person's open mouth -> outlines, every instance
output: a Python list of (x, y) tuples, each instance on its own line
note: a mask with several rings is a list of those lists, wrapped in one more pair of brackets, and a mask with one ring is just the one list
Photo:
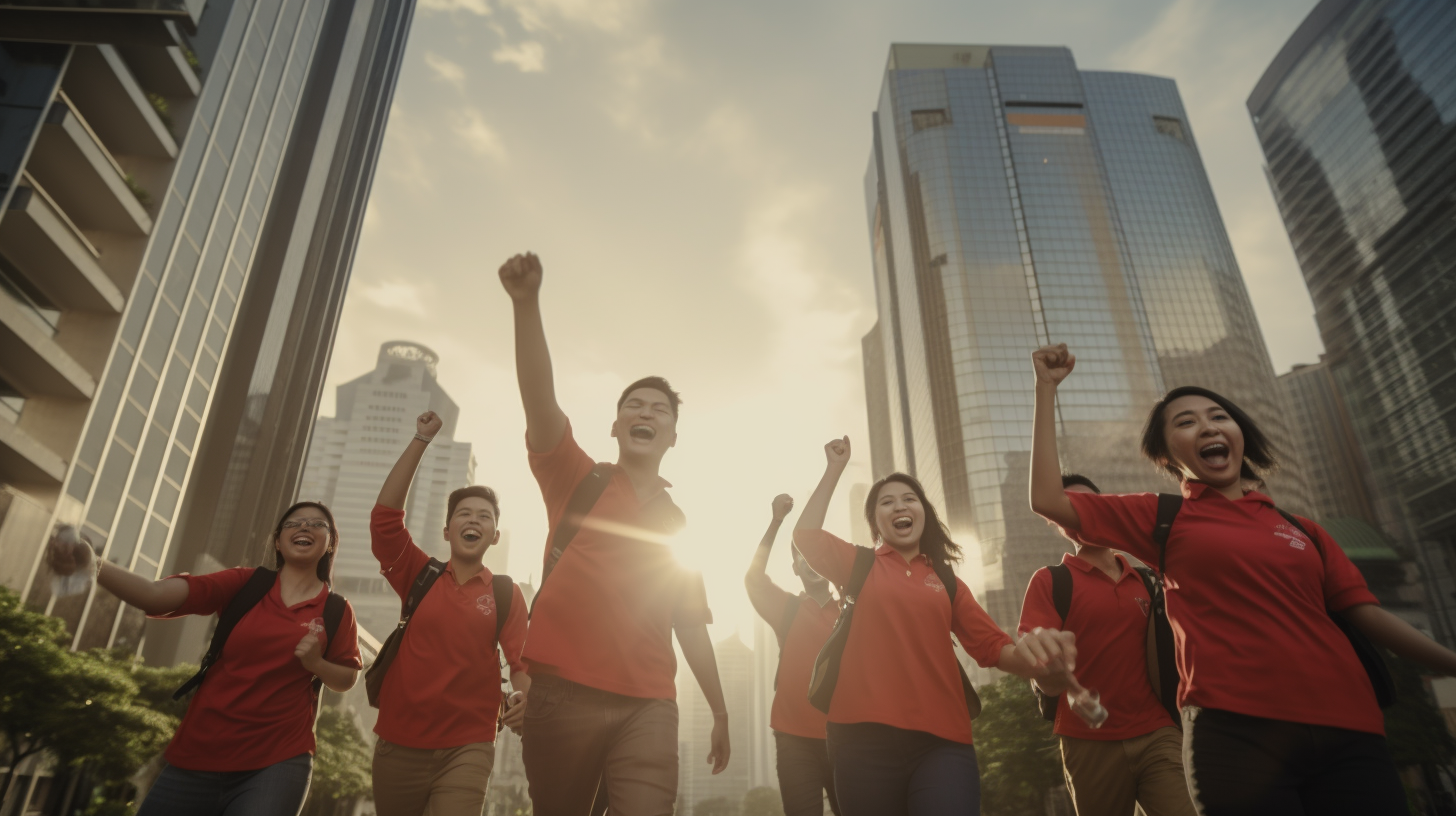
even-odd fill
[(635, 425), (630, 428), (629, 433), (631, 438), (644, 441), (650, 441), (655, 439), (656, 431), (651, 426), (643, 425)]
[(1228, 445), (1222, 442), (1214, 442), (1200, 448), (1199, 455), (1204, 462), (1216, 469), (1220, 469), (1228, 465), (1230, 458), (1230, 453)]

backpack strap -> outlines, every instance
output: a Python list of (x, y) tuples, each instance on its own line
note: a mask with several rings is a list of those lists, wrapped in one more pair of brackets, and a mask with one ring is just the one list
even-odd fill
[[(955, 659), (970, 719), (974, 720), (981, 711), (982, 705), (978, 694), (975, 690), (958, 658)], [(944, 586), (953, 611), (959, 583), (954, 572), (948, 563), (933, 563), (932, 567)], [(957, 643), (952, 633), (952, 642)]]
[(1064, 627), (1070, 610), (1073, 591), (1073, 578), (1070, 568), (1065, 564), (1058, 564), (1047, 567), (1052, 579), (1052, 596), (1055, 609), (1061, 620)]
[(496, 619), (495, 636), (497, 645), (499, 645), (501, 633), (510, 614), (514, 595), (514, 583), (509, 575), (493, 575), (492, 586), (496, 610)]
[(551, 548), (546, 559), (541, 580), (531, 604), (531, 609), (539, 599), (546, 580), (557, 565), (579, 530), (583, 522), (610, 482), (612, 465), (608, 463), (596, 463), (592, 469), (577, 485), (558, 523), (551, 540)]
[[(330, 590), (325, 602), (323, 618), (326, 637), (325, 650), (331, 648), (340, 625), (348, 602), (345, 597)], [(312, 682), (315, 696), (320, 693), (322, 686), (322, 680), (315, 676)]]
[(874, 563), (875, 550), (863, 547), (857, 547), (849, 581), (845, 586), (845, 602), (851, 604), (856, 603)]
[(1158, 548), (1158, 570), (1159, 576), (1165, 574), (1166, 549), (1172, 525), (1183, 503), (1183, 496), (1179, 494), (1159, 494), (1156, 521), (1152, 536), (1154, 542)]
[(270, 592), (276, 580), (277, 572), (263, 567), (257, 567), (247, 581), (231, 599), (220, 615), (208, 648), (200, 663), (199, 670), (173, 693), (173, 700), (179, 700), (196, 689), (202, 682), (207, 672), (219, 659), (228, 638), (239, 621)]
[(382, 690), (384, 679), (396, 655), (405, 632), (414, 613), (435, 582), (444, 571), (447, 564), (431, 557), (418, 573), (403, 601), (400, 618), (395, 628), (386, 638), (374, 660), (365, 672), (366, 693), (370, 705), (377, 708), (379, 695)]

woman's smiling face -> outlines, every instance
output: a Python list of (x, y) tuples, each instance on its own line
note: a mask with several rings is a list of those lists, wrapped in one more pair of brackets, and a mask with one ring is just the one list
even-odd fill
[(1237, 483), (1241, 478), (1244, 450), (1244, 438), (1242, 430), (1230, 413), (1215, 401), (1201, 395), (1189, 395), (1175, 399), (1167, 405), (1164, 432), (1170, 462), (1179, 468), (1186, 479), (1195, 480), (1217, 487), (1224, 487)]

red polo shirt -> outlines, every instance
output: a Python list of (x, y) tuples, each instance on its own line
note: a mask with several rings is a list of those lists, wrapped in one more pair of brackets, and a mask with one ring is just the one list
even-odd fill
[(1091, 729), (1069, 707), (1064, 694), (1057, 711), (1054, 730), (1058, 735), (1087, 740), (1119, 740), (1137, 737), (1175, 724), (1153, 689), (1146, 668), (1146, 640), (1150, 600), (1140, 575), (1121, 554), (1115, 556), (1122, 568), (1122, 576), (1116, 581), (1096, 566), (1074, 555), (1065, 554), (1061, 562), (1072, 571), (1071, 601), (1065, 625), (1054, 608), (1052, 573), (1044, 567), (1032, 576), (1023, 603), (1019, 629), (1024, 634), (1036, 628), (1062, 629), (1076, 633), (1078, 654), (1076, 677), (1082, 686), (1098, 693), (1110, 716), (1100, 729)]
[[(347, 604), (332, 644), (323, 630), (323, 612), (329, 589), (325, 586), (316, 596), (292, 606), (284, 606), (277, 581), (266, 596), (241, 618), (229, 636), (221, 654), (194, 695), (165, 756), (167, 763), (187, 770), (215, 772), (258, 770), (315, 749), (313, 675), (303, 667), (293, 652), (302, 638), (314, 630), (324, 642), (324, 657), (331, 662), (357, 669), (362, 667), (357, 641), (357, 625), (352, 607)], [(253, 574), (253, 568), (235, 568), (198, 576), (183, 573), (169, 577), (186, 579), (190, 593), (181, 608), (157, 618), (215, 614), (222, 611)]]
[[(436, 580), (417, 608), (381, 689), (376, 734), (390, 742), (417, 749), (445, 749), (481, 742), (494, 742), (501, 694), (501, 670), (496, 648), (497, 613), (490, 569), (483, 569), (462, 584), (457, 582), (452, 562)], [(371, 545), (383, 573), (402, 601), (430, 557), (414, 544), (403, 523), (404, 511), (376, 505), (371, 514)], [(526, 636), (528, 611), (519, 587), (513, 585), (510, 612), (500, 634), (500, 648), (513, 673), (524, 670), (521, 654)]]
[[(1185, 501), (1170, 531), (1166, 560), (1167, 607), (1178, 647), (1181, 705), (1193, 705), (1273, 719), (1384, 734), (1384, 721), (1368, 677), (1348, 640), (1328, 615), (1361, 604), (1377, 604), (1362, 576), (1331, 537), (1313, 521), (1299, 520), (1319, 541), (1314, 543), (1285, 521), (1267, 496), (1253, 491), (1234, 502), (1199, 482), (1184, 484)], [(1152, 533), (1156, 519), (1156, 494), (1111, 495), (1074, 492), (1067, 494), (1079, 516), (1082, 541), (1122, 549), (1147, 563), (1158, 564)]]
[[(532, 673), (555, 674), (573, 682), (625, 696), (675, 700), (676, 661), (672, 643), (673, 625), (704, 625), (712, 620), (701, 575), (681, 568), (664, 539), (683, 527), (683, 517), (666, 492), (669, 483), (663, 479), (654, 494), (640, 500), (626, 472), (613, 464), (610, 481), (548, 579), (544, 580), (534, 607), (525, 657)], [(579, 482), (594, 468), (594, 461), (576, 444), (569, 424), (559, 444), (550, 452), (530, 452), (530, 465), (543, 493), (550, 523), (545, 552), (549, 555), (551, 539)]]
[[(972, 730), (950, 635), (953, 631), (968, 654), (983, 668), (997, 665), (1003, 647), (1013, 642), (981, 608), (966, 585), (958, 578), (954, 611), (939, 578), (923, 554), (907, 562), (892, 547), (882, 546), (876, 552), (876, 558), (856, 605), (854, 621), (844, 653), (828, 720), (837, 723), (873, 722), (929, 733), (963, 744), (972, 743)], [(841, 587), (849, 580), (856, 547), (824, 531), (798, 529), (793, 536), (798, 549), (815, 571)]]
[[(775, 694), (771, 709), (770, 727), (775, 731), (808, 738), (825, 739), (827, 716), (809, 704), (808, 690), (815, 659), (831, 632), (839, 611), (838, 605), (833, 599), (821, 606), (806, 594), (793, 595), (779, 587), (765, 574), (757, 574), (747, 581), (749, 598), (758, 614), (779, 634), (782, 645)], [(796, 611), (787, 633), (779, 633), (788, 603), (795, 605)]]

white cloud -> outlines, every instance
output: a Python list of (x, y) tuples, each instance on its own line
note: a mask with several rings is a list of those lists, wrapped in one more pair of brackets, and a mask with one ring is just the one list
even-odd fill
[(533, 41), (528, 41), (513, 46), (509, 45), (503, 46), (492, 54), (492, 58), (496, 63), (513, 64), (521, 71), (526, 73), (543, 71), (545, 54), (543, 44)]
[(436, 78), (451, 85), (462, 91), (464, 90), (465, 74), (463, 67), (447, 58), (432, 52), (427, 51), (424, 58), (426, 64), (434, 74)]
[(425, 10), (446, 12), (463, 11), (481, 16), (489, 16), (492, 11), (486, 0), (420, 0), (419, 6)]
[(473, 108), (467, 108), (458, 118), (454, 131), (467, 145), (475, 153), (502, 161), (506, 159), (505, 147), (496, 133), (485, 121), (481, 113)]
[(401, 312), (423, 318), (426, 312), (418, 287), (413, 284), (395, 281), (382, 281), (363, 285), (358, 291), (360, 295), (373, 304), (387, 310)]
[(584, 25), (607, 31), (620, 31), (646, 3), (642, 0), (503, 0), (503, 4), (514, 8), (523, 27), (530, 31), (548, 29), (552, 21), (560, 21), (577, 25)]

